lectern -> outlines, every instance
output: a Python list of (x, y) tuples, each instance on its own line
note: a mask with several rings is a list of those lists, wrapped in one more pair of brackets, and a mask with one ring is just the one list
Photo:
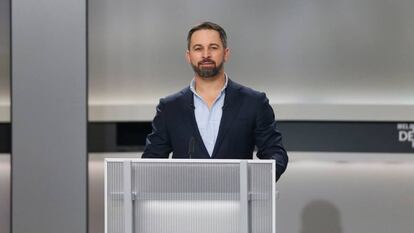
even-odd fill
[(105, 233), (276, 233), (275, 164), (273, 160), (225, 160), (155, 159), (105, 159)]

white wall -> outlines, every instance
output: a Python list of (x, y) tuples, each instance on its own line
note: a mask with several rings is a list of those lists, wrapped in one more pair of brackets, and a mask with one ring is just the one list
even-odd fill
[(219, 1), (192, 1), (178, 0), (174, 1), (126, 0), (119, 1), (107, 0), (90, 0), (89, 4), (90, 66), (90, 120), (151, 120), (159, 98), (180, 90), (190, 82), (192, 71), (185, 61), (186, 35), (189, 28), (198, 22), (210, 20), (221, 24), (229, 33), (229, 45), (232, 49), (232, 56), (226, 67), (227, 72), (236, 81), (266, 92), (282, 119), (359, 120), (411, 120), (414, 113), (414, 95), (412, 91), (414, 83), (414, 30), (413, 1), (401, 0), (334, 0), (259, 0), (254, 2), (237, 0)]

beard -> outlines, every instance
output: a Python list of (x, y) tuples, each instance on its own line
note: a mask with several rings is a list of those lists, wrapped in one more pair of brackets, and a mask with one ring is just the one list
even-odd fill
[[(224, 62), (221, 63), (217, 66), (215, 62), (209, 59), (205, 60), (201, 61), (203, 62), (199, 62), (197, 66), (192, 64), (192, 67), (195, 73), (199, 76), (205, 78), (210, 78), (215, 76), (219, 73), (222, 68), (224, 64)], [(214, 64), (214, 66), (212, 67), (204, 67), (204, 68), (200, 65), (204, 62), (209, 62)]]

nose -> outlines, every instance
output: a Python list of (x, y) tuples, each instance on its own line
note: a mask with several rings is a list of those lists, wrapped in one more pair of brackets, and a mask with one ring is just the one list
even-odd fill
[(210, 58), (211, 54), (209, 50), (208, 49), (204, 49), (202, 55), (203, 58)]

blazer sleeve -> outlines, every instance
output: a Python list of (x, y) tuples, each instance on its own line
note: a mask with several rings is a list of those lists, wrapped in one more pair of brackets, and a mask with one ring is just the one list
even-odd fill
[(257, 153), (257, 157), (261, 159), (274, 159), (276, 162), (276, 180), (278, 180), (287, 167), (288, 160), (288, 156), (286, 151), (282, 143), (282, 137), (281, 133), (277, 130), (275, 118), (273, 110), (269, 103), (268, 99), (264, 93), (261, 93), (256, 113), (256, 125), (254, 133), (255, 137), (255, 143), (258, 149)]
[(156, 109), (156, 114), (152, 122), (152, 132), (147, 136), (145, 148), (141, 158), (167, 158), (172, 150), (171, 141), (169, 135), (167, 126), (166, 122), (165, 103), (164, 105), (162, 98)]

